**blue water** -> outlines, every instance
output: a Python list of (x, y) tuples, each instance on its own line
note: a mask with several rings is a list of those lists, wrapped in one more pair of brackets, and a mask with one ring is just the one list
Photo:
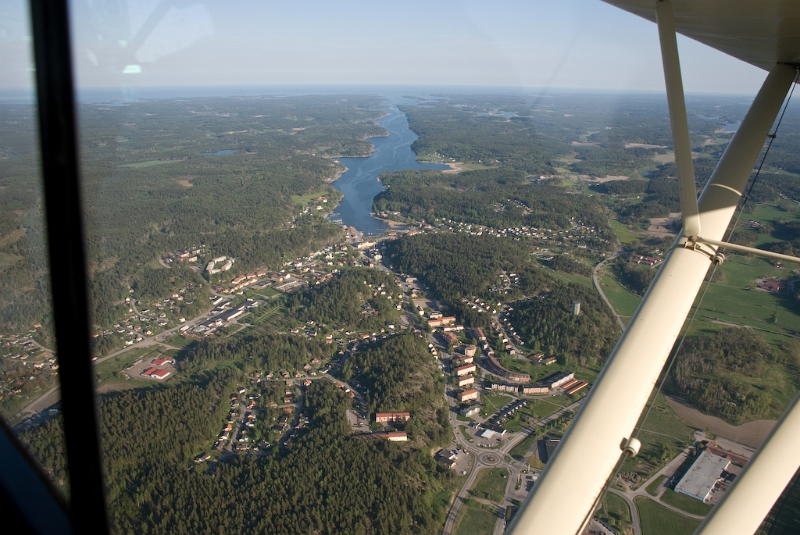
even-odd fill
[(447, 165), (419, 163), (416, 159), (416, 155), (409, 146), (419, 137), (409, 128), (407, 117), (395, 105), (387, 109), (388, 114), (377, 122), (389, 132), (389, 136), (368, 139), (374, 146), (374, 154), (365, 158), (341, 158), (337, 160), (349, 169), (337, 180), (333, 183), (334, 188), (343, 193), (344, 197), (336, 210), (331, 216), (331, 220), (340, 220), (345, 225), (354, 227), (365, 235), (377, 235), (388, 229), (388, 225), (370, 215), (374, 197), (383, 190), (383, 184), (376, 179), (384, 171), (449, 169)]
[(219, 150), (212, 152), (201, 152), (201, 155), (208, 156), (213, 156), (233, 154), (237, 153), (239, 149), (222, 149), (224, 150)]
[(721, 129), (722, 134), (723, 133), (735, 133), (741, 125), (741, 121), (738, 121), (734, 122), (729, 122), (723, 125)]

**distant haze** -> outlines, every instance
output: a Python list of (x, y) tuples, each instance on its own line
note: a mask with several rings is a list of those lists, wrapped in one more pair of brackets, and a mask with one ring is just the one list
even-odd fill
[[(222, 86), (227, 85), (421, 85), (654, 90), (664, 90), (656, 25), (596, 0), (461, 2), (452, 1), (422, 2), (329, 1), (279, 2), (160, 2), (156, 0), (121, 0), (116, 11), (104, 3), (72, 2), (74, 55), (80, 87)], [(690, 92), (754, 94), (766, 73), (683, 37), (679, 42), (683, 62), (685, 88)], [(6, 0), (0, 8), (0, 88), (22, 88), (31, 86), (30, 36), (26, 1)]]

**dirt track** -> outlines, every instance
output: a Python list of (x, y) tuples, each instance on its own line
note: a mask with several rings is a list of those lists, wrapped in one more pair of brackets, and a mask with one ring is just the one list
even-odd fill
[(707, 430), (715, 434), (739, 443), (756, 448), (761, 444), (776, 422), (775, 420), (759, 420), (736, 426), (732, 425), (717, 417), (706, 415), (679, 398), (670, 396), (666, 396), (667, 401), (680, 418), (689, 425), (701, 430)]

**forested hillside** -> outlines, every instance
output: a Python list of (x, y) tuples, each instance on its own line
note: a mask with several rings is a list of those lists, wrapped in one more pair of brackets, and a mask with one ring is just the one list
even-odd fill
[(743, 421), (771, 416), (774, 410), (780, 407), (780, 402), (772, 396), (778, 393), (778, 389), (763, 388), (762, 384), (771, 369), (778, 368), (781, 377), (794, 377), (795, 373), (791, 371), (796, 364), (791, 350), (767, 345), (759, 334), (744, 328), (727, 328), (715, 334), (688, 338), (678, 358), (672, 374), (679, 392), (691, 403), (704, 412), (719, 416), (735, 424)]
[(380, 271), (362, 268), (350, 269), (336, 275), (330, 280), (293, 296), (289, 304), (290, 309), (299, 319), (321, 323), (337, 328), (344, 328), (362, 331), (379, 330), (385, 327), (387, 323), (394, 321), (400, 313), (396, 307), (401, 301), (402, 292), (395, 282), (393, 276)]
[[(100, 409), (113, 533), (125, 534), (144, 533), (161, 534), (274, 533), (302, 535), (350, 533), (369, 534), (434, 534), (440, 532), (445, 513), (444, 504), (433, 500), (435, 493), (454, 484), (454, 473), (438, 466), (427, 452), (405, 448), (389, 442), (351, 438), (344, 413), (350, 398), (328, 381), (314, 382), (306, 394), (310, 426), (284, 455), (236, 457), (211, 469), (209, 473), (199, 469), (186, 470), (201, 443), (212, 438), (226, 411), (232, 376), (223, 371), (203, 386), (169, 388), (145, 395), (135, 391), (101, 398)], [(46, 458), (45, 467), (59, 462), (51, 453), (59, 425), (58, 421), (22, 435), (37, 456)], [(138, 439), (131, 443), (132, 432)]]
[[(492, 295), (491, 288), (500, 285), (499, 271), (521, 269), (530, 261), (530, 247), (521, 242), (496, 237), (446, 233), (433, 233), (422, 235), (409, 236), (387, 243), (387, 254), (398, 271), (411, 274), (423, 279), (432, 290), (445, 299), (452, 302), (466, 296), (477, 296), (488, 297)], [(539, 285), (541, 281), (530, 278), (528, 292)]]
[[(572, 367), (576, 365), (585, 366), (604, 362), (610, 353), (622, 332), (607, 307), (597, 294), (580, 285), (555, 283), (550, 292), (529, 300), (515, 303), (514, 309), (509, 314), (509, 318), (528, 348), (540, 349), (549, 355), (557, 357), (562, 364)], [(575, 317), (572, 312), (572, 301), (580, 301), (580, 314)]]
[(272, 333), (262, 327), (257, 327), (235, 337), (206, 339), (190, 349), (186, 355), (179, 363), (182, 369), (192, 371), (215, 361), (239, 359), (251, 370), (263, 369), (270, 371), (300, 369), (314, 358), (321, 358), (330, 354), (333, 348), (314, 339), (306, 337)]
[[(369, 413), (380, 412), (411, 411), (411, 419), (405, 423), (405, 429), (410, 435), (410, 439), (420, 446), (444, 446), (452, 437), (448, 416), (448, 409), (443, 396), (445, 380), (428, 351), (425, 339), (415, 334), (405, 334), (389, 338), (355, 355), (352, 367), (360, 371), (356, 377), (366, 389), (367, 409)], [(344, 371), (345, 375), (349, 375), (349, 361)]]

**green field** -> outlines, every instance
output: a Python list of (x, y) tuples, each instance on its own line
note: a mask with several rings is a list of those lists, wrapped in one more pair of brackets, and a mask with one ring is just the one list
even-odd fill
[(656, 496), (659, 488), (667, 476), (662, 474), (655, 480), (649, 484), (646, 488), (646, 492), (652, 496)]
[(641, 298), (625, 289), (616, 279), (613, 275), (610, 269), (603, 269), (598, 281), (604, 293), (614, 309), (621, 317), (622, 321), (626, 323), (634, 313), (639, 305)]
[(560, 410), (560, 406), (542, 399), (528, 399), (528, 405), (521, 409), (517, 410), (513, 416), (502, 426), (510, 432), (517, 432)]
[(493, 535), (497, 517), (488, 507), (473, 500), (467, 500), (465, 504), (460, 509), (458, 518), (455, 523), (453, 531), (453, 535)]
[(281, 295), (280, 292), (271, 287), (265, 287), (265, 288), (257, 290), (255, 295), (259, 295), (264, 298), (267, 299), (271, 298), (276, 295)]
[(602, 499), (600, 508), (597, 515), (608, 523), (613, 526), (618, 526), (627, 524), (631, 524), (632, 521), (630, 509), (627, 503), (623, 498), (616, 494), (611, 492), (606, 492)]
[(559, 279), (567, 283), (571, 282), (582, 285), (588, 288), (593, 288), (593, 283), (591, 278), (575, 274), (566, 273), (548, 268), (549, 272)]
[(511, 402), (513, 398), (511, 396), (503, 395), (487, 395), (489, 394), (483, 396), (483, 400), (484, 408), (487, 414), (492, 414), (507, 404)]
[(527, 406), (516, 412), (524, 413), (539, 419), (541, 419), (551, 415), (559, 409), (557, 405), (542, 399), (531, 399)]
[(676, 492), (668, 488), (661, 497), (660, 500), (667, 504), (671, 505), (688, 513), (698, 515), (705, 516), (711, 511), (712, 507), (700, 501)]
[(330, 196), (330, 192), (326, 190), (322, 190), (314, 192), (304, 195), (292, 195), (292, 201), (295, 205), (299, 204), (305, 206), (309, 204), (317, 198), (326, 196)]
[(533, 433), (521, 441), (512, 448), (509, 453), (511, 456), (518, 460), (524, 460), (524, 457), (528, 451), (533, 445), (536, 441), (539, 435), (537, 433)]
[(185, 349), (193, 344), (197, 342), (195, 339), (181, 335), (175, 335), (164, 342), (171, 346), (177, 347), (180, 349)]
[(683, 516), (670, 510), (647, 498), (636, 497), (635, 502), (639, 513), (642, 531), (643, 535), (691, 535), (699, 525), (700, 521)]
[(663, 394), (659, 393), (654, 403), (647, 416), (647, 419), (644, 423), (640, 422), (637, 426), (646, 431), (653, 431), (669, 435), (678, 440), (689, 442), (693, 439), (694, 429), (683, 422), (669, 405), (666, 400)]
[(174, 163), (184, 161), (182, 160), (152, 160), (148, 161), (138, 162), (132, 163), (119, 165), (119, 167), (124, 168), (144, 169), (145, 168), (161, 165)]
[(472, 496), (489, 500), (496, 502), (502, 502), (505, 496), (505, 491), (508, 481), (508, 470), (500, 468), (484, 469), (479, 473), (470, 492)]
[(636, 229), (631, 230), (628, 226), (615, 219), (610, 219), (609, 222), (612, 229), (621, 243), (626, 244), (641, 238)]

